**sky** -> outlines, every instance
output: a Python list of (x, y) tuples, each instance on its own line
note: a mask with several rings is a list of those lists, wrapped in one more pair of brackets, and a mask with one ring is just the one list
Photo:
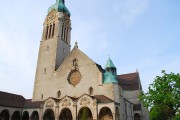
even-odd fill
[[(117, 69), (118, 74), (124, 74), (138, 71), (140, 75), (141, 83), (144, 91), (147, 92), (149, 84), (151, 84), (156, 76), (161, 76), (161, 70), (166, 70), (167, 73), (171, 72), (180, 73), (180, 0), (66, 0), (66, 5), (71, 13), (72, 32), (71, 33), (71, 46), (73, 47), (76, 40), (80, 49), (92, 59), (104, 68), (109, 55)], [(3, 91), (22, 95), (26, 98), (32, 98), (37, 59), (39, 46), (42, 35), (43, 23), (47, 14), (47, 11), (50, 6), (55, 3), (55, 0), (11, 0), (11, 3), (7, 0), (1, 0), (0, 7), (0, 85), (0, 91)]]

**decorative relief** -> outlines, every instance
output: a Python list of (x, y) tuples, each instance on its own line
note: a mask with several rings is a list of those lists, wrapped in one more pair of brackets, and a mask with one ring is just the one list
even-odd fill
[(52, 101), (47, 101), (46, 103), (46, 107), (53, 107), (54, 106), (54, 102)]
[(64, 99), (62, 102), (62, 106), (65, 107), (70, 106), (71, 105), (71, 101), (67, 99)]
[(85, 97), (83, 97), (80, 101), (80, 105), (81, 105), (85, 106), (90, 104), (91, 102), (91, 100), (89, 98)]
[(68, 16), (64, 16), (64, 17), (59, 18), (59, 20), (67, 25), (69, 25), (70, 21), (69, 17)]
[(74, 70), (69, 74), (68, 78), (68, 82), (72, 85), (75, 86), (76, 85), (80, 82), (81, 78), (81, 75), (79, 71), (78, 70)]

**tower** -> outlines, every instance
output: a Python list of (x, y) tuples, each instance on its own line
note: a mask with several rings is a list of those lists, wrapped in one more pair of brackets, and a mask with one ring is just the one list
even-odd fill
[(33, 95), (33, 100), (42, 100), (43, 98), (43, 93), (47, 91), (46, 87), (47, 87), (48, 84), (51, 84), (51, 82), (53, 75), (54, 71), (56, 71), (63, 61), (66, 56), (70, 53), (70, 48), (71, 26), (70, 15), (71, 15), (68, 9), (66, 8), (64, 0), (56, 0), (56, 3), (53, 5), (48, 9), (48, 13), (45, 19), (43, 26), (43, 31), (42, 38), (40, 42), (39, 52), (38, 57), (36, 72), (35, 79)]

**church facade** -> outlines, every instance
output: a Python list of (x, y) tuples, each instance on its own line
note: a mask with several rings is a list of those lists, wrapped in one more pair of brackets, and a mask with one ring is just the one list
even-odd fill
[(34, 87), (32, 99), (25, 99), (23, 96), (4, 92), (0, 92), (0, 120), (65, 120), (149, 120), (149, 113), (147, 109), (143, 107), (142, 103), (139, 101), (138, 96), (142, 90), (139, 74), (138, 72), (118, 75), (116, 71), (117, 69), (110, 58), (107, 61), (106, 67), (104, 69), (79, 49), (76, 42), (72, 50), (71, 49), (71, 26), (70, 13), (65, 5), (64, 0), (56, 0), (56, 3), (48, 9), (48, 14), (45, 19), (42, 37), (40, 43)]

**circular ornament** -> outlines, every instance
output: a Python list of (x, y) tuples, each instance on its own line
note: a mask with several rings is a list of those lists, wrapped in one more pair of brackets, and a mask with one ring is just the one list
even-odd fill
[(74, 86), (78, 84), (79, 83), (81, 79), (81, 75), (79, 71), (75, 70), (76, 71), (72, 71), (69, 76), (69, 79), (68, 80), (70, 84)]

